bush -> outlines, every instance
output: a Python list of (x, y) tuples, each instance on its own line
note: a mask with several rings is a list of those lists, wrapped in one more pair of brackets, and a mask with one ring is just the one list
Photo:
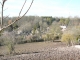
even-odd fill
[(78, 44), (78, 40), (80, 39), (80, 26), (74, 26), (76, 27), (67, 28), (66, 32), (65, 30), (62, 36), (62, 41), (63, 41), (70, 45), (77, 44)]
[(45, 42), (47, 39), (47, 35), (45, 33), (43, 36), (42, 34), (42, 38)]
[(32, 37), (33, 36), (29, 35), (25, 37), (25, 40), (28, 42), (26, 43), (30, 43), (32, 39)]
[(8, 49), (10, 55), (11, 54), (14, 52), (14, 34), (10, 32), (4, 32), (1, 36), (0, 38), (2, 43), (0, 44), (2, 45), (6, 45)]
[(4, 45), (4, 41), (0, 36), (0, 46), (3, 46)]
[(18, 35), (17, 37), (16, 35), (15, 42), (17, 44), (23, 44), (28, 42), (24, 39), (24, 35)]
[(41, 38), (38, 37), (40, 36), (32, 35), (28, 35), (27, 37), (26, 35), (26, 40), (28, 43), (31, 42), (40, 42), (45, 41)]
[(49, 41), (53, 39), (54, 38), (52, 34), (47, 33), (47, 34), (42, 35), (42, 39), (45, 41)]
[(49, 36), (50, 34), (50, 39), (54, 41), (54, 40), (58, 40), (61, 39), (62, 33), (60, 26), (58, 24), (55, 26), (54, 22), (51, 27), (50, 25), (50, 28), (48, 32)]
[(15, 49), (14, 44), (12, 41), (10, 41), (7, 43), (8, 51), (9, 49), (9, 54), (14, 54), (15, 50), (13, 49)]
[(47, 33), (43, 35), (42, 34), (42, 39), (45, 41), (50, 41), (59, 40), (60, 39), (62, 34), (60, 33), (61, 34), (55, 33)]
[(62, 42), (66, 42), (68, 46), (69, 46), (73, 45), (77, 42), (76, 37), (74, 33), (75, 32), (69, 31), (65, 32), (64, 32), (61, 39)]

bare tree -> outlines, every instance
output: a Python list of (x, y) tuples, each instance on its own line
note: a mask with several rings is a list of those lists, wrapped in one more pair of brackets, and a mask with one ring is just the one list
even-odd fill
[(2, 0), (1, 7), (2, 5), (1, 17), (1, 28), (3, 24), (3, 11), (4, 5), (7, 0)]
[(35, 0), (32, 0), (32, 1), (29, 7), (23, 15), (21, 17), (20, 15), (26, 2), (28, 0), (25, 0), (25, 1), (19, 13), (19, 16), (11, 23), (6, 26), (3, 26), (3, 10), (5, 3), (7, 0), (2, 0), (2, 2), (0, 2), (2, 6), (1, 19), (1, 27), (0, 32), (5, 29), (7, 28), (19, 20), (27, 14), (31, 7), (34, 1)]

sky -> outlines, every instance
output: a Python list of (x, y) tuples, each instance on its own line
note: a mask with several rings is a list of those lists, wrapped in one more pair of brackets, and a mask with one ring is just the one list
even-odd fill
[[(79, 3), (80, 5), (80, 0), (34, 0), (34, 2), (31, 8), (27, 14), (25, 15), (28, 16), (34, 16), (32, 15), (37, 16), (46, 16), (61, 17), (67, 17), (72, 16), (72, 17), (76, 16), (80, 17), (80, 7)], [(20, 12), (21, 7), (23, 4), (25, 0), (7, 0), (4, 6), (4, 16), (8, 16), (9, 15), (11, 17), (20, 15), (19, 14), (19, 10)], [(21, 17), (23, 15), (28, 8), (32, 0), (27, 0), (27, 1), (23, 10), (21, 14)], [(1, 12), (1, 4), (0, 6), (0, 14)], [(3, 1), (1, 0), (0, 0), (1, 3)]]

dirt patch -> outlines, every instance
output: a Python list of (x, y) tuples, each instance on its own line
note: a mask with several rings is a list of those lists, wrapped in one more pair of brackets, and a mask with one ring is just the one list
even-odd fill
[[(39, 42), (35, 43), (37, 42), (33, 43), (29, 43), (23, 44), (15, 45), (15, 51), (16, 55), (27, 54), (40, 53), (45, 51), (46, 49), (46, 51), (53, 48), (61, 47), (65, 47), (66, 45), (66, 44), (59, 42), (53, 42), (47, 41), (49, 42)], [(2, 56), (6, 56), (8, 54), (8, 50), (6, 46), (1, 46), (0, 49), (0, 55)]]
[(24, 54), (12, 56), (10, 57), (11, 56), (7, 57), (4, 57), (0, 58), (1, 60), (5, 60), (3, 59), (8, 60), (80, 60), (80, 49), (77, 49), (73, 47), (60, 47), (58, 48), (50, 48), (46, 50), (44, 48), (44, 51), (39, 53), (38, 53)]

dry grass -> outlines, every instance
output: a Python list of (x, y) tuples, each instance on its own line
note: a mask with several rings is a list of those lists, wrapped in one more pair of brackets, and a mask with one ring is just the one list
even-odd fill
[(30, 43), (18, 45), (17, 44), (15, 48), (17, 48), (15, 50), (16, 52), (25, 53), (25, 54), (18, 55), (5, 57), (1, 57), (0, 60), (80, 60), (80, 49), (78, 49), (74, 47), (66, 47), (66, 45), (59, 42), (58, 43), (48, 42), (42, 42), (38, 43)]

